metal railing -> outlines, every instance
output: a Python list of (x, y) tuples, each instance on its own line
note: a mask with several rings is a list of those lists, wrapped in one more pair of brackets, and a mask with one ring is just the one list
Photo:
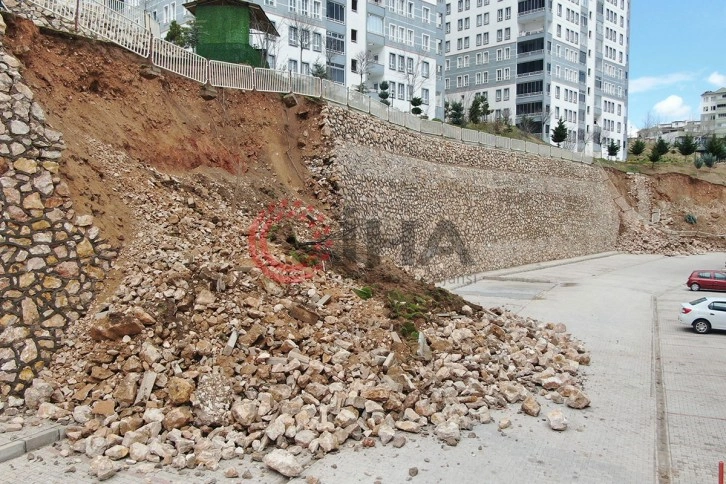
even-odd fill
[[(537, 155), (548, 153), (557, 158), (592, 163), (592, 158), (581, 154), (514, 140), (419, 117), (383, 104), (375, 97), (317, 77), (273, 69), (255, 68), (245, 65), (209, 60), (174, 44), (154, 37), (142, 22), (138, 23), (128, 11), (133, 6), (124, 5), (122, 10), (119, 0), (106, 0), (108, 5), (92, 0), (24, 0), (11, 10), (20, 15), (27, 14), (28, 5), (35, 5), (52, 16), (67, 20), (61, 27), (73, 33), (92, 33), (150, 60), (154, 65), (200, 83), (225, 88), (284, 93), (295, 93), (319, 98), (367, 113), (403, 128), (430, 135), (500, 149), (521, 151)], [(521, 77), (540, 75), (543, 70), (516, 76)], [(31, 11), (28, 17), (37, 19), (37, 12)]]

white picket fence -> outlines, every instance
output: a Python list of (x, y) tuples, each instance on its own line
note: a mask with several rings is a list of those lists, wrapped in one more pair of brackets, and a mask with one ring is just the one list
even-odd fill
[(45, 15), (66, 19), (67, 29), (72, 32), (84, 34), (89, 32), (150, 60), (153, 65), (201, 83), (224, 88), (284, 93), (294, 93), (319, 98), (370, 114), (378, 118), (412, 130), (431, 135), (499, 149), (511, 150), (587, 163), (592, 163), (592, 157), (544, 145), (501, 137), (421, 118), (380, 103), (377, 98), (316, 77), (285, 71), (252, 67), (207, 59), (169, 42), (154, 37), (145, 25), (145, 11), (122, 0), (22, 0), (11, 10), (17, 15), (34, 18), (26, 13), (30, 4), (39, 7)]

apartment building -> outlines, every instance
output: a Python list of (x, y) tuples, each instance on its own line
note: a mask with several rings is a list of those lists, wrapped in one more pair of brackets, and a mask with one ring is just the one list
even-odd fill
[(566, 123), (569, 135), (562, 147), (590, 155), (601, 156), (612, 139), (621, 149), (618, 157), (623, 160), (627, 150), (627, 92), (629, 57), (630, 0), (451, 0), (446, 3), (445, 32), (444, 90), (449, 101), (462, 101), (467, 108), (477, 93), (485, 96), (493, 113), (489, 119), (503, 119), (547, 140), (560, 118)]
[[(443, 36), (444, 4), (433, 0), (249, 0), (262, 7), (281, 35), (277, 39), (253, 33), (251, 42), (255, 47), (267, 49), (269, 67), (310, 75), (320, 66), (325, 68), (328, 79), (353, 89), (360, 88), (378, 101), (377, 92), (382, 81), (389, 81), (389, 103), (401, 111), (410, 111), (412, 97), (419, 97), (423, 100), (422, 113), (430, 118), (443, 118)], [(180, 2), (165, 0), (148, 0), (147, 8), (160, 25), (162, 37), (173, 20), (184, 24), (193, 19)]]
[(726, 136), (726, 86), (715, 91), (707, 91), (701, 95), (701, 124), (704, 133), (713, 134), (720, 136)]

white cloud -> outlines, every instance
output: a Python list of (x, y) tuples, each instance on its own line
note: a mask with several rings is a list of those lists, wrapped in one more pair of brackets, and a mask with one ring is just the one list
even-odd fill
[(664, 119), (664, 122), (689, 119), (691, 115), (691, 107), (685, 104), (683, 98), (676, 95), (672, 95), (654, 105), (653, 109), (656, 114)]
[(718, 87), (726, 87), (726, 74), (721, 74), (717, 72), (713, 72), (707, 79), (708, 82)]
[(634, 79), (630, 82), (629, 91), (631, 93), (635, 93), (646, 92), (657, 88), (679, 83), (693, 81), (695, 75), (687, 73), (673, 73), (660, 76), (647, 76)]

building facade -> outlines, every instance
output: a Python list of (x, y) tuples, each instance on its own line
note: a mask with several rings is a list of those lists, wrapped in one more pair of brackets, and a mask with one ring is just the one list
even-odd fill
[(466, 109), (478, 93), (486, 98), (492, 111), (489, 120), (500, 120), (516, 124), (522, 129), (548, 140), (559, 119), (564, 121), (568, 130), (568, 138), (561, 147), (594, 156), (605, 156), (611, 139), (621, 148), (618, 157), (623, 160), (627, 152), (627, 103), (630, 0), (452, 0), (446, 4), (444, 86), (447, 101), (463, 102)]
[[(433, 0), (358, 0), (342, 1), (320, 0), (249, 0), (261, 6), (274, 24), (281, 37), (275, 38), (261, 34), (252, 34), (251, 42), (255, 47), (267, 49), (269, 67), (308, 75), (322, 68), (330, 80), (350, 88), (362, 90), (377, 100), (382, 81), (387, 81), (390, 105), (402, 111), (410, 111), (412, 97), (422, 98), (422, 114), (430, 118), (443, 118), (443, 37), (444, 4)], [(194, 18), (180, 3), (167, 0), (149, 0), (146, 7), (159, 23), (162, 37), (173, 20), (185, 24)]]
[(711, 135), (715, 135), (721, 137), (726, 135), (726, 86), (715, 91), (707, 91), (701, 95), (701, 124), (703, 132)]

